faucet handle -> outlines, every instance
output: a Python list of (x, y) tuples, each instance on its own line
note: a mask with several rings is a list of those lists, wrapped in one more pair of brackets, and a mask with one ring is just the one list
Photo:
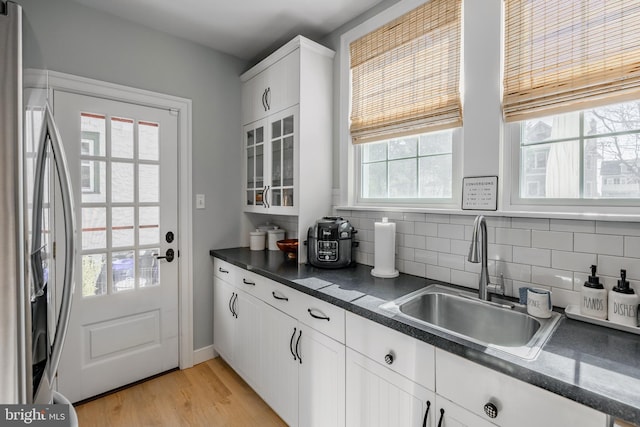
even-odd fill
[(488, 292), (501, 295), (504, 296), (505, 294), (504, 276), (501, 272), (500, 277), (500, 283), (495, 284), (489, 283), (487, 284), (487, 288)]

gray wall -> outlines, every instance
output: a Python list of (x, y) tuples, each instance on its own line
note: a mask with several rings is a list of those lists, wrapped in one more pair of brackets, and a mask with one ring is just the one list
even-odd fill
[(193, 192), (206, 195), (206, 210), (194, 210), (193, 223), (194, 349), (212, 344), (212, 286), (213, 266), (208, 253), (209, 249), (238, 246), (240, 238), (238, 214), (241, 210), (241, 153), (238, 147), (240, 139), (240, 82), (238, 76), (246, 66), (246, 62), (193, 43), (152, 30), (66, 0), (17, 0), (23, 7), (25, 19), (25, 67), (42, 68), (187, 98), (193, 101)]

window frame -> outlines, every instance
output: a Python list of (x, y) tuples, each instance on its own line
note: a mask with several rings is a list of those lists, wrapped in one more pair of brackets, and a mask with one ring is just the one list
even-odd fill
[[(407, 208), (440, 209), (461, 209), (462, 173), (462, 153), (463, 127), (451, 129), (453, 133), (452, 144), (452, 199), (373, 199), (361, 200), (360, 195), (361, 182), (360, 167), (360, 149), (352, 143), (349, 127), (351, 107), (351, 77), (349, 44), (354, 41), (423, 4), (426, 0), (402, 0), (378, 13), (372, 8), (373, 16), (340, 36), (339, 79), (339, 106), (338, 111), (339, 133), (339, 151), (334, 159), (338, 163), (340, 195), (334, 204), (342, 206), (361, 207)], [(464, 67), (461, 63), (461, 80), (464, 81)], [(464, 91), (461, 85), (461, 100), (464, 105)], [(464, 57), (464, 46), (461, 46), (461, 62)], [(464, 21), (461, 29), (464, 33)], [(464, 35), (460, 39), (462, 44), (464, 39)]]

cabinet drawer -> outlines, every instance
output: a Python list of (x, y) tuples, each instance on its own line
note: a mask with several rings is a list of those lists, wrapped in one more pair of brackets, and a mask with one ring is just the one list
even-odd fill
[(263, 288), (268, 280), (262, 276), (250, 271), (243, 269), (239, 269), (236, 277), (236, 281), (234, 284), (237, 288), (249, 294), (259, 298)]
[[(537, 427), (562, 427), (572, 425), (584, 427), (606, 427), (606, 415), (573, 401), (481, 366), (475, 363), (438, 349), (436, 350), (437, 382), (436, 387), (439, 394), (487, 420), (502, 426)], [(490, 402), (494, 404), (498, 411), (497, 417), (491, 419), (484, 412), (484, 405)]]
[(345, 311), (341, 308), (298, 291), (299, 297), (299, 302), (294, 306), (295, 316), (301, 322), (332, 338), (341, 343), (345, 343)]
[(231, 284), (235, 284), (235, 281), (238, 274), (239, 268), (229, 263), (218, 258), (214, 258), (214, 275), (219, 278)]
[(290, 316), (295, 318), (299, 311), (294, 308), (303, 304), (301, 297), (302, 293), (278, 282), (268, 279), (267, 279), (263, 287), (260, 287), (258, 296), (265, 302)]
[[(431, 390), (435, 390), (435, 355), (433, 346), (352, 313), (348, 312), (346, 316), (346, 345), (373, 360)], [(391, 355), (393, 359), (388, 363), (385, 359), (387, 355)]]

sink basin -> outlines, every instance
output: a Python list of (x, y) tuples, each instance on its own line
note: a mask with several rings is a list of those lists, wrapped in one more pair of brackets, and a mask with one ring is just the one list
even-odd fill
[(419, 326), (423, 325), (445, 331), (488, 347), (527, 359), (535, 358), (544, 343), (552, 333), (561, 315), (553, 312), (550, 318), (542, 319), (527, 315), (525, 306), (508, 302), (501, 303), (481, 301), (471, 293), (463, 292), (438, 285), (432, 285), (382, 305), (382, 309), (391, 313), (401, 319), (407, 320)]

